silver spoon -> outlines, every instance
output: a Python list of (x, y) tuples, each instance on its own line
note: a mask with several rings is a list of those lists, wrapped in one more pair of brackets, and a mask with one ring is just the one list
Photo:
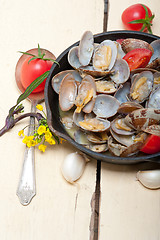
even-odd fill
[[(21, 204), (24, 205), (28, 205), (36, 194), (36, 190), (35, 169), (35, 148), (33, 147), (28, 148), (27, 145), (25, 151), (24, 155), (24, 159), (21, 172), (17, 190), (17, 195), (19, 198)], [(23, 62), (30, 56), (28, 55), (22, 55), (17, 63), (16, 67), (15, 76), (17, 85), (19, 89), (22, 93), (25, 91), (21, 83), (20, 75), (21, 69)], [(28, 98), (31, 102), (31, 112), (35, 113), (36, 111), (36, 105), (44, 100), (44, 92), (39, 92), (41, 93), (31, 93)], [(29, 127), (28, 132), (28, 136), (30, 136), (33, 132), (35, 128), (35, 119), (34, 117), (30, 117)], [(55, 60), (56, 59), (54, 55), (50, 52), (44, 49), (41, 49), (41, 53), (45, 53), (45, 58), (51, 58)], [(26, 52), (38, 56), (38, 49), (36, 48), (28, 51)]]

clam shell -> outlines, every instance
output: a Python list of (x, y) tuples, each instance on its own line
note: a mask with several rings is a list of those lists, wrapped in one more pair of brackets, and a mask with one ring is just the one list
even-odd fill
[[(77, 107), (78, 110), (80, 107), (80, 111), (82, 108), (84, 112), (89, 113), (92, 111), (94, 105), (96, 93), (96, 88), (95, 81), (93, 77), (89, 75), (87, 75), (82, 79), (81, 83), (78, 88), (78, 93), (77, 97), (75, 101), (75, 104)], [(91, 99), (87, 99), (89, 96), (89, 91), (93, 90), (91, 91), (94, 91), (91, 93), (92, 95)]]
[(130, 92), (130, 84), (131, 83), (128, 82), (124, 83), (122, 86), (121, 84), (114, 96), (119, 102), (121, 104), (127, 102), (129, 100), (128, 97), (128, 96)]
[[(111, 70), (113, 67), (117, 58), (117, 47), (114, 41), (108, 40), (104, 40), (104, 41), (100, 43), (98, 47), (95, 49), (93, 57), (93, 66), (95, 70), (103, 71), (103, 67), (106, 70)], [(111, 49), (111, 57), (109, 65), (108, 64), (106, 61), (106, 56), (104, 51), (104, 47), (106, 47), (104, 46), (112, 48)]]
[(114, 139), (119, 143), (123, 145), (128, 147), (129, 146), (133, 144), (134, 142), (133, 134), (131, 135), (120, 135), (115, 132), (111, 129), (110, 130), (111, 134)]
[(88, 133), (87, 134), (87, 138), (90, 142), (98, 144), (105, 143), (107, 142), (108, 138), (108, 137), (106, 134), (107, 138), (103, 138), (103, 137), (102, 133), (96, 133), (90, 132)]
[(154, 78), (153, 89), (154, 90), (158, 87), (160, 87), (160, 72), (156, 72), (153, 74)]
[(59, 94), (59, 104), (62, 111), (66, 111), (70, 110), (73, 106), (74, 105), (77, 94), (77, 85), (74, 76), (70, 73), (68, 73), (63, 79), (60, 85)]
[(130, 70), (128, 64), (125, 60), (121, 59), (117, 59), (115, 63), (113, 68), (112, 69), (114, 73), (115, 74), (111, 75), (111, 79), (117, 84), (121, 84), (126, 82), (129, 78), (130, 74)]
[(101, 119), (94, 117), (96, 118), (88, 119), (84, 120), (79, 122), (80, 127), (85, 130), (93, 132), (102, 132), (108, 130), (110, 127), (110, 121)]
[(151, 71), (144, 71), (140, 73), (135, 77), (135, 78), (131, 86), (130, 93), (130, 98), (136, 102), (141, 103), (145, 101), (149, 96), (152, 90), (153, 86), (153, 75)]
[(125, 117), (125, 123), (129, 126), (137, 130), (142, 130), (151, 125), (158, 124), (159, 124), (160, 120), (160, 110), (155, 109), (151, 108), (147, 108), (143, 109), (140, 109), (136, 110), (129, 114)]
[(99, 117), (104, 118), (108, 118), (115, 115), (116, 114), (120, 104), (118, 100), (114, 97), (109, 95), (101, 94), (97, 96), (95, 102), (94, 109), (93, 107), (93, 112)]
[(105, 80), (100, 80), (95, 82), (96, 84), (96, 90), (98, 93), (102, 93), (111, 94), (116, 92), (117, 90), (116, 86), (115, 86), (114, 82)]
[(152, 134), (158, 136), (160, 136), (160, 125), (153, 125), (146, 127), (143, 131), (147, 133)]
[(106, 144), (90, 144), (85, 147), (89, 149), (90, 149), (90, 150), (98, 153), (105, 152), (108, 150), (108, 145)]
[(119, 107), (117, 112), (121, 114), (125, 114), (126, 115), (134, 111), (135, 110), (143, 108), (143, 106), (138, 103), (135, 102), (131, 102), (127, 101), (129, 102), (122, 103)]
[(152, 92), (150, 95), (147, 105), (148, 108), (160, 109), (160, 86), (153, 91)]
[(70, 73), (74, 76), (75, 80), (75, 81), (80, 82), (81, 82), (82, 79), (78, 72), (79, 71), (73, 70), (64, 70), (66, 71), (62, 71), (55, 75), (52, 79), (51, 83), (54, 90), (57, 94), (59, 94), (59, 90), (62, 79), (69, 73)]
[(126, 38), (128, 39), (124, 39), (121, 44), (122, 50), (126, 53), (127, 53), (132, 50), (136, 48), (143, 48), (148, 49), (153, 52), (154, 52), (154, 50), (152, 46), (148, 43), (145, 41), (138, 39), (130, 38)]
[[(132, 134), (136, 131), (134, 129), (129, 127), (129, 126), (125, 124), (124, 119), (125, 118), (118, 118), (114, 119), (111, 123), (111, 129), (116, 133), (120, 135), (134, 135)], [(118, 126), (121, 126), (121, 128), (118, 128), (117, 125), (118, 123)]]
[(71, 66), (75, 69), (78, 69), (81, 65), (80, 61), (79, 63), (78, 52), (78, 48), (80, 47), (76, 46), (72, 48), (71, 48), (68, 53), (68, 61)]
[(91, 143), (88, 141), (86, 133), (80, 129), (79, 129), (75, 131), (74, 134), (74, 140), (78, 143), (82, 145), (87, 145)]
[(158, 39), (159, 40), (155, 40), (150, 44), (154, 51), (154, 52), (149, 62), (150, 63), (157, 58), (159, 58), (160, 54), (160, 40)]
[(93, 35), (91, 31), (86, 31), (83, 35), (80, 41), (78, 51), (79, 62), (80, 62), (82, 66), (86, 66), (90, 63), (94, 48), (94, 40)]
[(86, 74), (90, 75), (94, 77), (102, 77), (107, 76), (113, 73), (114, 72), (110, 70), (108, 71), (104, 71), (96, 70), (92, 67), (94, 66), (84, 66), (86, 67), (81, 66), (78, 68), (78, 72), (79, 71), (81, 75)]

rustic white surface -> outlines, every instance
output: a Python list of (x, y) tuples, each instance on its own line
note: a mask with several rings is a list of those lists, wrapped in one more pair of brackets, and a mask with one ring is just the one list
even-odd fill
[[(93, 193), (95, 189), (96, 173), (96, 161), (93, 160), (87, 164), (85, 171), (82, 177), (78, 182), (78, 187), (68, 184), (63, 178), (60, 172), (60, 166), (63, 159), (67, 154), (76, 151), (70, 144), (66, 142), (62, 145), (51, 147), (43, 154), (36, 150), (36, 179), (37, 193), (30, 204), (25, 207), (21, 205), (16, 195), (16, 191), (25, 148), (18, 135), (19, 130), (29, 123), (27, 119), (22, 121), (4, 136), (0, 138), (0, 150), (1, 154), (0, 165), (0, 174), (1, 178), (0, 185), (1, 196), (0, 213), (0, 239), (5, 240), (42, 240), (46, 239), (67, 240), (85, 240), (89, 239), (90, 233), (89, 229), (91, 214), (91, 208), (90, 204)], [(62, 51), (73, 43), (79, 40), (84, 31), (90, 30), (95, 34), (103, 31), (103, 0), (97, 0), (80, 1), (72, 0), (61, 0), (57, 1), (53, 0), (27, 0), (29, 1), (21, 0), (12, 1), (6, 0), (0, 0), (0, 28), (1, 32), (0, 47), (1, 56), (0, 59), (1, 84), (0, 93), (1, 100), (0, 109), (0, 128), (4, 125), (5, 118), (8, 113), (9, 108), (14, 105), (19, 95), (19, 92), (16, 86), (14, 74), (16, 64), (20, 55), (17, 51), (24, 51), (36, 47), (39, 43), (42, 48), (50, 49), (57, 57)], [(145, 239), (160, 239), (159, 225), (160, 219), (160, 194), (159, 190), (151, 191), (143, 188), (135, 179), (135, 175), (138, 170), (147, 166), (143, 164), (134, 166), (121, 166), (106, 164), (102, 163), (100, 217), (100, 239), (103, 240), (107, 239), (111, 240), (122, 239), (140, 240)], [(130, 0), (123, 0), (117, 5), (117, 0), (112, 0), (109, 4), (108, 30), (116, 30), (123, 29), (120, 18), (121, 13), (125, 8), (134, 2)], [(159, 9), (160, 5), (159, 0), (148, 1), (144, 0), (143, 3), (147, 3), (153, 10), (156, 15), (154, 22), (153, 33), (160, 34), (159, 26), (160, 18)], [(30, 111), (30, 104), (28, 100), (24, 101), (25, 111)]]

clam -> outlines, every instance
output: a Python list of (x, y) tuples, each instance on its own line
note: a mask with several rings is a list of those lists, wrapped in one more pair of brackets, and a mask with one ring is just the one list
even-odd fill
[(117, 59), (115, 63), (113, 68), (112, 69), (114, 73), (115, 74), (111, 75), (111, 79), (117, 84), (121, 84), (126, 82), (129, 78), (130, 74), (130, 70), (128, 64), (125, 60), (121, 59)]
[(74, 140), (78, 143), (82, 145), (89, 145), (90, 144), (88, 140), (85, 132), (80, 129), (79, 129), (75, 131), (74, 134)]
[(74, 105), (77, 94), (77, 85), (74, 76), (70, 73), (68, 73), (63, 79), (60, 85), (59, 96), (59, 104), (62, 111), (66, 111), (70, 110), (73, 106)]
[(117, 57), (118, 59), (122, 59), (123, 58), (125, 54), (123, 50), (122, 49), (121, 44), (117, 42), (114, 43), (116, 43), (118, 52), (117, 53)]
[(160, 136), (160, 125), (153, 125), (146, 127), (143, 131), (147, 133), (152, 134), (158, 136)]
[(79, 67), (78, 70), (82, 76), (86, 75), (86, 74), (90, 75), (94, 77), (103, 77), (108, 76), (114, 72), (110, 70), (106, 71), (95, 70), (93, 66), (91, 65), (92, 66), (88, 65), (90, 66), (83, 66), (85, 67), (81, 66)]
[(117, 91), (114, 95), (114, 97), (118, 100), (120, 104), (123, 103), (127, 102), (129, 100), (128, 97), (128, 96), (130, 92), (130, 84), (130, 83), (128, 82), (124, 83), (122, 86), (121, 84)]
[(96, 117), (95, 118), (89, 119), (84, 119), (84, 120), (79, 122), (79, 125), (82, 129), (93, 132), (100, 132), (108, 130), (110, 127), (110, 121), (101, 119)]
[(125, 146), (121, 144), (114, 140), (112, 136), (109, 137), (108, 142), (108, 146), (109, 150), (113, 155), (123, 157), (131, 156), (137, 154), (143, 145), (146, 139), (147, 135), (146, 133), (140, 133), (138, 137), (137, 135), (137, 140), (135, 137), (134, 142), (134, 143), (130, 144), (132, 145), (126, 146)]
[(127, 115), (128, 114), (134, 111), (135, 110), (143, 108), (143, 106), (138, 103), (134, 102), (133, 102), (127, 101), (129, 102), (122, 103), (119, 107), (117, 111), (118, 113)]
[(117, 47), (114, 41), (108, 40), (103, 40), (105, 41), (101, 42), (95, 50), (93, 56), (93, 66), (95, 70), (102, 71), (108, 71), (112, 69), (117, 58)]
[(152, 92), (150, 95), (147, 105), (148, 108), (160, 109), (160, 86), (158, 87), (153, 91)]
[(108, 150), (108, 145), (106, 144), (90, 144), (85, 147), (89, 149), (90, 149), (90, 150), (98, 153), (105, 152)]
[(148, 71), (144, 71), (140, 73), (135, 77), (135, 78), (131, 86), (130, 92), (130, 96), (131, 100), (133, 100), (139, 103), (141, 103), (145, 101), (149, 96), (152, 90), (153, 86), (153, 76), (152, 72)]
[(79, 113), (78, 113), (75, 111), (74, 110), (73, 117), (73, 121), (76, 126), (80, 127), (79, 122), (84, 120), (84, 116), (85, 116), (84, 112), (82, 111)]
[(93, 35), (91, 31), (86, 31), (83, 35), (80, 41), (78, 51), (79, 62), (80, 62), (82, 66), (86, 66), (90, 63), (94, 48), (94, 40)]
[(154, 91), (157, 87), (160, 87), (160, 72), (155, 72), (153, 75), (154, 79), (153, 88)]
[(98, 144), (105, 143), (106, 143), (107, 139), (108, 141), (108, 136), (106, 132), (107, 131), (103, 132), (97, 132), (99, 133), (89, 132), (87, 134), (87, 139), (92, 143)]
[(114, 82), (112, 81), (104, 80), (100, 80), (95, 82), (96, 84), (96, 89), (98, 93), (102, 93), (111, 94), (116, 92), (117, 90), (117, 88)]
[(124, 118), (118, 118), (114, 119), (111, 123), (111, 129), (116, 133), (120, 135), (134, 135), (132, 134), (136, 131), (132, 129), (134, 128), (132, 128), (125, 123)]
[[(78, 94), (75, 101), (76, 108), (77, 106), (76, 112), (80, 112), (82, 110), (88, 113), (92, 111), (94, 105), (96, 92), (96, 87), (95, 82), (93, 77), (89, 75), (86, 75), (82, 80), (82, 81), (78, 88)], [(88, 103), (89, 103), (89, 107), (84, 108), (87, 104)]]
[(68, 61), (71, 66), (75, 69), (78, 69), (81, 65), (80, 61), (79, 63), (78, 52), (78, 46), (74, 46), (76, 47), (73, 47), (69, 50), (68, 55)]
[(115, 132), (111, 129), (110, 130), (111, 134), (114, 139), (119, 143), (123, 145), (128, 147), (129, 146), (133, 144), (134, 142), (134, 135), (133, 134), (131, 135), (121, 135)]
[(119, 105), (119, 101), (114, 97), (109, 95), (101, 94), (100, 94), (96, 97), (95, 104), (93, 110), (94, 113), (99, 117), (104, 118), (108, 118), (114, 116), (116, 114), (120, 104)]
[(155, 109), (151, 108), (142, 108), (144, 109), (139, 109), (134, 111), (126, 116), (125, 119), (125, 123), (132, 128), (137, 129), (135, 130), (140, 130), (140, 131), (151, 125), (159, 124), (160, 120), (160, 110)]
[(138, 39), (130, 38), (126, 38), (128, 39), (124, 39), (121, 44), (122, 50), (126, 53), (127, 53), (132, 50), (136, 48), (143, 48), (148, 49), (153, 52), (154, 52), (154, 50), (152, 46), (148, 43), (145, 41)]
[(78, 72), (79, 71), (73, 70), (64, 70), (66, 71), (62, 71), (57, 74), (52, 78), (52, 82), (51, 83), (54, 90), (57, 94), (59, 94), (59, 90), (61, 82), (65, 76), (69, 73), (71, 73), (74, 77), (76, 82), (81, 82), (82, 79)]
[(150, 44), (154, 51), (154, 52), (149, 62), (150, 63), (154, 60), (158, 58), (159, 58), (160, 54), (160, 40), (155, 40)]

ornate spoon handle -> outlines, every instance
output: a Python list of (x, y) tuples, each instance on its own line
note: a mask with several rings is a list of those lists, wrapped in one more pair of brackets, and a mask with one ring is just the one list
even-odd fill
[[(22, 168), (18, 186), (17, 191), (17, 195), (22, 205), (27, 205), (31, 202), (32, 198), (36, 195), (36, 191), (35, 172), (35, 151), (34, 147), (29, 147), (31, 148), (26, 147), (24, 156), (24, 160)], [(35, 119), (34, 117), (30, 117), (30, 123), (28, 132), (28, 136), (30, 136), (33, 132), (35, 128)], [(31, 112), (36, 112), (36, 109), (37, 101), (32, 101), (31, 110)]]

